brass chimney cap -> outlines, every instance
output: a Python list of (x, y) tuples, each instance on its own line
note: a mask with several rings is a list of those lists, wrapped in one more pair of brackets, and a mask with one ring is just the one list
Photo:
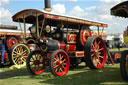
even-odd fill
[(51, 12), (52, 9), (50, 8), (44, 8), (45, 11), (50, 12)]

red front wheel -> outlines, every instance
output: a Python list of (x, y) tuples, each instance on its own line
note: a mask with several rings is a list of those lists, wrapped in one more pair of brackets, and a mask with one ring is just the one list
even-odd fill
[(50, 68), (51, 71), (54, 76), (63, 76), (67, 74), (65, 73), (67, 73), (69, 69), (69, 63), (70, 65), (69, 60), (69, 58), (67, 54), (64, 50), (57, 50), (53, 52), (50, 58), (49, 64)]
[(27, 58), (26, 62), (27, 60), (26, 64), (28, 72), (29, 72), (33, 75), (37, 75), (42, 73), (45, 69), (47, 65), (48, 59), (47, 60), (46, 56), (44, 56), (42, 52), (40, 51), (42, 50), (34, 50), (36, 51), (32, 51)]

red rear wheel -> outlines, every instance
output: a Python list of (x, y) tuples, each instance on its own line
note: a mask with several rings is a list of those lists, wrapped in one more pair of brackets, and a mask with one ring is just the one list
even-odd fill
[(67, 73), (69, 69), (69, 63), (70, 65), (69, 60), (69, 58), (66, 52), (62, 50), (57, 50), (53, 52), (50, 58), (49, 65), (50, 65), (50, 69), (53, 75), (56, 76), (63, 76), (67, 74), (65, 73)]
[(99, 69), (103, 67), (106, 61), (106, 47), (104, 41), (99, 37), (92, 37), (88, 39), (85, 45), (85, 55), (86, 61), (88, 65), (91, 69)]
[(47, 60), (46, 56), (43, 55), (40, 50), (34, 50), (36, 51), (32, 51), (27, 58), (27, 65), (26, 63), (27, 67), (27, 70), (33, 75), (37, 75), (42, 73), (45, 69), (47, 65), (48, 59)]

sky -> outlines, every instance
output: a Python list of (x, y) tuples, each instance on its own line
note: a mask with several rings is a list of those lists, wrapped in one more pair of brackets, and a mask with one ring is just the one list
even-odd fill
[[(103, 23), (108, 24), (108, 28), (104, 29), (107, 31), (107, 34), (116, 33), (122, 33), (128, 25), (128, 19), (126, 18), (117, 17), (110, 15), (110, 9), (117, 4), (119, 4), (119, 3), (127, 0), (51, 0), (51, 2), (52, 12), (55, 13), (60, 14), (73, 16), (81, 18), (84, 18), (86, 20), (94, 21)], [(12, 16), (16, 13), (22, 10), (27, 9), (34, 9), (43, 10), (44, 8), (44, 0), (0, 0), (0, 24), (9, 25), (18, 25), (18, 23), (14, 23), (12, 20)]]

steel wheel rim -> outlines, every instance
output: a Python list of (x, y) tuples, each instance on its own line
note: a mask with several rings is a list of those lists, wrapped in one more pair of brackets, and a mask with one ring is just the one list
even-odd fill
[(47, 58), (45, 58), (38, 52), (39, 53), (35, 53), (31, 56), (29, 64), (31, 69), (35, 74), (39, 74), (43, 72), (46, 66), (48, 61), (47, 62)]
[(69, 64), (68, 55), (67, 55), (63, 52), (59, 52), (54, 56), (53, 63), (53, 69), (55, 73), (59, 76), (63, 76), (64, 75), (68, 72), (69, 66)]
[(30, 51), (26, 45), (20, 45), (22, 44), (19, 45), (15, 47), (14, 48), (12, 52), (12, 60), (14, 64), (18, 65), (22, 65), (26, 64), (26, 59), (30, 52)]
[(91, 52), (91, 58), (93, 63), (96, 68), (98, 68), (98, 69), (103, 67), (105, 63), (106, 59), (106, 48), (104, 42), (101, 38), (96, 38), (93, 43), (92, 45)]
[(127, 75), (128, 75), (128, 55), (127, 53), (126, 58), (125, 67)]

